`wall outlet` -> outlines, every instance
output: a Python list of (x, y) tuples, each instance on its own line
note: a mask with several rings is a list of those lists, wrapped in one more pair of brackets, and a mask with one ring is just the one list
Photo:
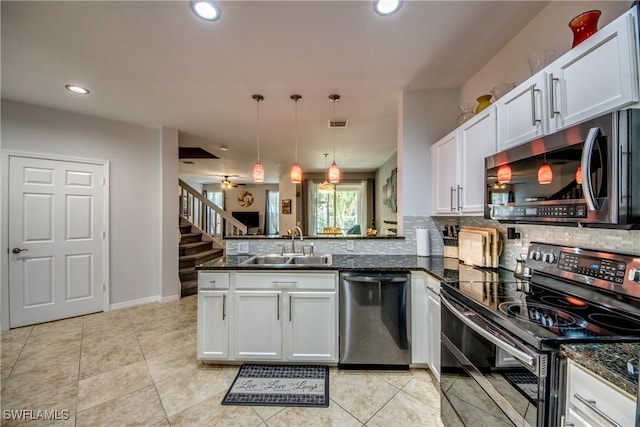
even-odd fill
[(248, 254), (249, 252), (249, 242), (238, 242), (238, 253), (241, 254)]
[(352, 240), (347, 240), (346, 243), (346, 248), (348, 251), (352, 251), (355, 250), (355, 242)]

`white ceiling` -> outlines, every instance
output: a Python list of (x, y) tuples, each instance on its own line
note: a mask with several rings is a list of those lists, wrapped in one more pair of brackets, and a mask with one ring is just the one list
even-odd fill
[[(251, 182), (251, 169), (256, 160), (257, 130), (255, 92), (266, 97), (260, 105), (261, 127), (261, 159), (265, 166), (267, 182), (277, 182), (280, 174), (288, 170), (294, 159), (294, 105), (289, 95), (297, 93), (303, 97), (298, 106), (299, 161), (304, 171), (323, 171), (323, 152), (331, 153), (336, 142), (336, 160), (343, 171), (374, 171), (396, 151), (397, 107), (403, 89), (459, 88), (549, 2), (535, 1), (405, 1), (400, 12), (385, 18), (374, 13), (371, 1), (221, 1), (222, 18), (213, 24), (194, 17), (187, 1), (29, 1), (1, 3), (2, 98), (15, 100), (153, 127), (166, 126), (180, 130), (180, 146), (201, 146), (221, 159), (196, 162), (197, 166), (180, 165), (180, 172), (202, 182), (219, 182), (218, 174), (239, 175), (237, 182)], [(342, 99), (336, 103), (336, 118), (349, 118), (349, 128), (332, 131), (326, 126), (332, 109), (328, 94), (339, 93)], [(63, 86), (70, 82), (90, 88), (91, 95), (79, 96), (68, 93)], [(219, 151), (220, 145), (228, 145), (229, 151)]]

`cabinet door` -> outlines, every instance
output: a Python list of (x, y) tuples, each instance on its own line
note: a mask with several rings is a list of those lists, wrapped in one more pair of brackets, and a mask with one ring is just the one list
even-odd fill
[(435, 214), (457, 214), (457, 204), (456, 206), (457, 190), (457, 130), (452, 132), (432, 146), (431, 152), (432, 156), (432, 187), (433, 193)]
[(229, 340), (228, 317), (228, 291), (200, 291), (198, 295), (198, 310), (197, 314), (198, 318), (197, 331), (197, 351), (198, 359), (204, 360), (217, 359), (228, 359)]
[(430, 352), (429, 348), (430, 342), (430, 327), (429, 323), (426, 284), (426, 274), (419, 272), (411, 272), (411, 327), (412, 341), (411, 345), (412, 361), (413, 364), (428, 364)]
[(613, 110), (621, 108), (638, 101), (638, 73), (637, 42), (634, 38), (636, 24), (635, 9), (631, 9), (566, 54), (550, 66), (548, 79), (549, 91), (549, 112), (551, 132), (555, 131)]
[(464, 214), (484, 212), (484, 196), (486, 192), (486, 186), (484, 177), (485, 165), (484, 161), (485, 157), (495, 154), (496, 150), (496, 131), (495, 112), (494, 108), (490, 107), (468, 122), (464, 123), (459, 129), (459, 144), (460, 156), (459, 183), (457, 190), (458, 210)]
[(289, 292), (287, 298), (288, 313), (285, 321), (289, 325), (284, 327), (287, 331), (286, 347), (287, 351), (287, 359), (293, 361), (316, 361), (337, 362), (337, 344), (338, 340), (337, 329), (337, 305), (336, 292)]
[(534, 139), (543, 135), (546, 131), (546, 125), (545, 80), (544, 73), (540, 72), (510, 91), (497, 101), (495, 105), (497, 120), (497, 151), (501, 151)]
[(282, 356), (282, 291), (235, 291), (233, 324), (234, 358), (242, 360), (280, 360)]
[(431, 328), (430, 337), (430, 359), (429, 366), (432, 372), (438, 381), (440, 380), (440, 339), (441, 323), (440, 314), (441, 310), (440, 305), (440, 296), (430, 291), (428, 292), (428, 309), (429, 323)]

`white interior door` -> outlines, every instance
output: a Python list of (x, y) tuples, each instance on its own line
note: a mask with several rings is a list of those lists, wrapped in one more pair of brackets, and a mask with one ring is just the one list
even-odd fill
[(9, 162), (9, 275), (10, 327), (16, 327), (101, 311), (104, 307), (105, 263), (105, 165), (11, 156)]

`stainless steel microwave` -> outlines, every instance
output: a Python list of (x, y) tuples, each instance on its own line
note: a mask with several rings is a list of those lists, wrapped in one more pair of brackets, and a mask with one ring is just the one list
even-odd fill
[(592, 227), (640, 228), (640, 109), (628, 109), (614, 112), (498, 153), (485, 159), (485, 217), (503, 222), (542, 223), (562, 225), (575, 224)]

